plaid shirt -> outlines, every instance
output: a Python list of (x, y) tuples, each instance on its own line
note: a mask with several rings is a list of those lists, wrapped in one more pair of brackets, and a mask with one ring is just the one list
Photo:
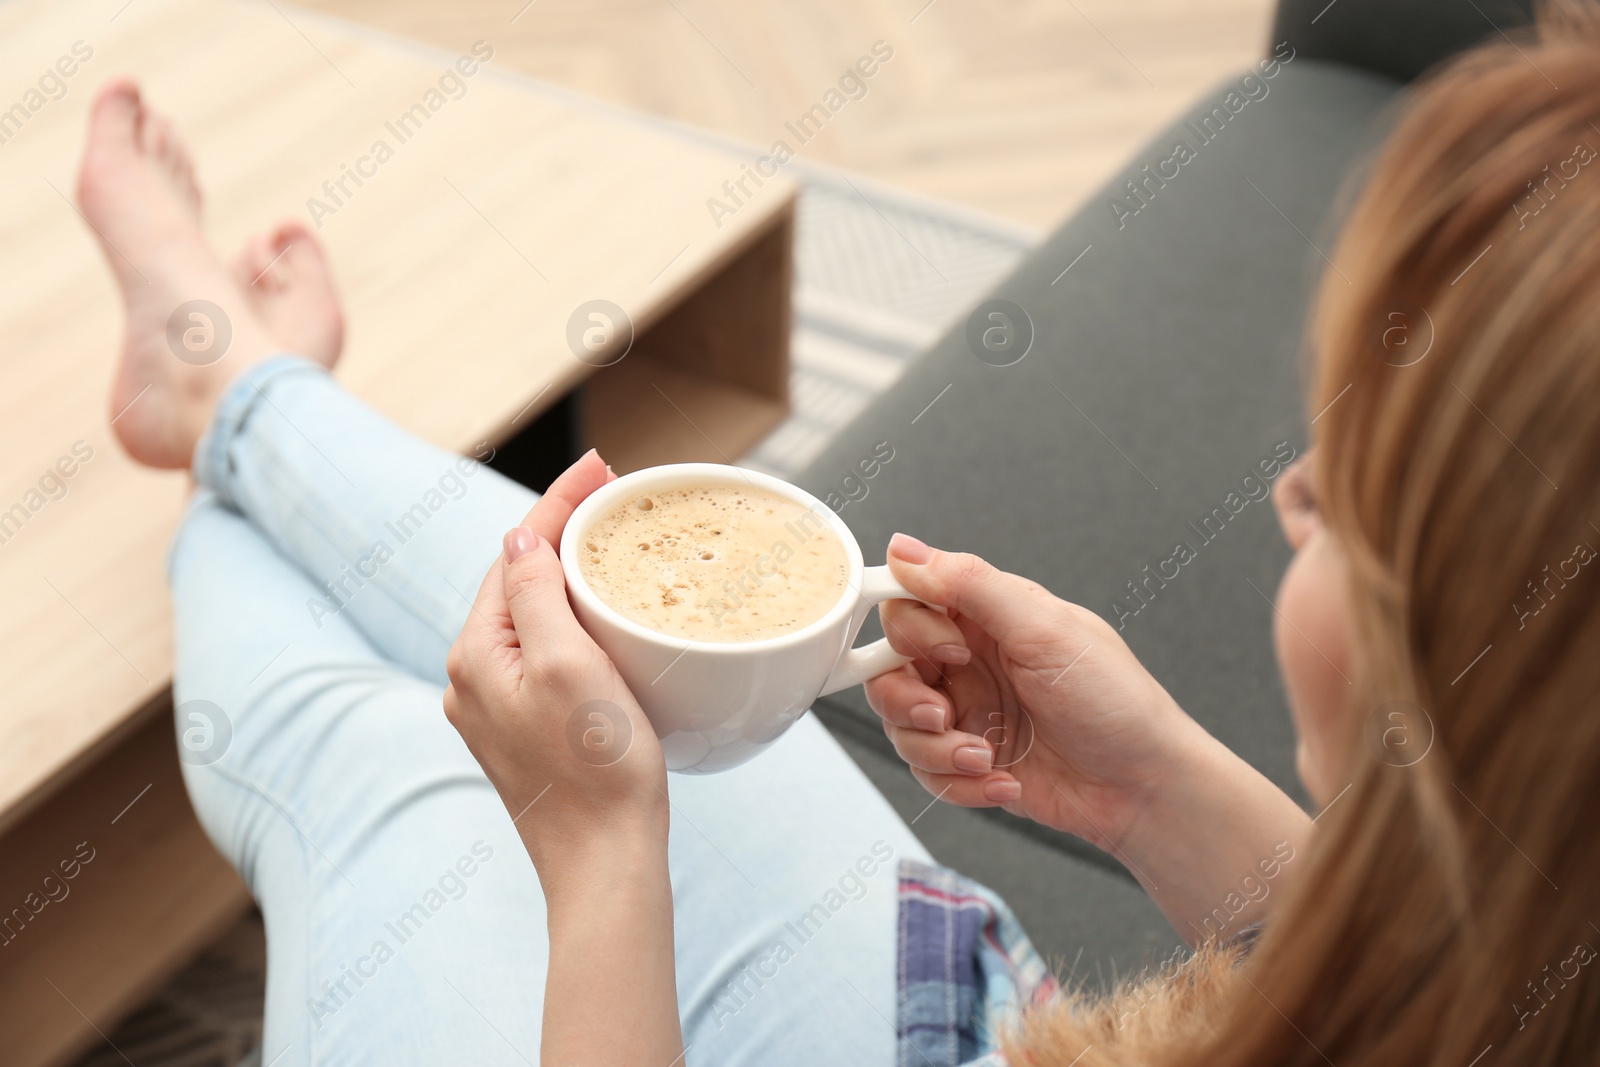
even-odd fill
[[(1060, 988), (1009, 908), (993, 891), (950, 870), (902, 858), (899, 867), (899, 1005), (897, 1067), (1009, 1067), (991, 1024), (1018, 1010), (1044, 1003)], [(1264, 929), (1259, 922), (1236, 931), (1222, 944), (1243, 946), (1247, 955)]]
[(898, 1049), (896, 1067), (1006, 1067), (991, 1022), (1021, 1007), (1042, 1002), (1054, 993), (1058, 985), (1007, 905), (991, 890), (947, 869), (902, 858), (899, 867)]

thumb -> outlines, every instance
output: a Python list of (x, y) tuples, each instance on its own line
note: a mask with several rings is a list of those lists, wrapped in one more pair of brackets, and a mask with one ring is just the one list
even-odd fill
[(1049, 624), (1057, 599), (1039, 584), (999, 569), (974, 554), (943, 552), (901, 532), (892, 536), (886, 557), (892, 573), (908, 590), (927, 603), (943, 606), (973, 621), (998, 642), (1007, 643)]
[(542, 656), (574, 640), (587, 643), (589, 639), (575, 618), (567, 598), (562, 566), (551, 542), (524, 525), (514, 528), (505, 535), (502, 579), (508, 611), (526, 664), (535, 656)]

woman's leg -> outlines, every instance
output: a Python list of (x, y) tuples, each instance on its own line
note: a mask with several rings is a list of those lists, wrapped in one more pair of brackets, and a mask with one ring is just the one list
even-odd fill
[[(304, 929), (305, 896), (330, 917), (305, 950), (318, 964), (273, 987), (271, 1019), (295, 1018), (282, 1043), (299, 1030), (308, 1043), (354, 1041), (406, 1005), (463, 999), (456, 972), (493, 976), (505, 1022), (467, 995), (513, 1044), (535, 1051), (544, 962), (542, 899), (508, 816), (438, 709), (439, 686), (407, 677), (441, 678), (443, 657), (503, 531), (521, 518), (534, 497), (484, 469), (462, 478), (468, 489), (452, 495), (349, 594), (342, 611), (325, 613), (305, 572), (364, 574), (339, 545), (360, 549), (389, 513), (456, 463), (373, 414), (313, 367), (283, 359), (249, 370), (223, 397), (196, 468), (202, 480), (249, 515), (249, 525), (213, 500), (195, 510), (174, 553), (174, 587), (179, 609), (181, 698), (228, 702), (200, 691), (204, 665), (249, 661), (249, 670), (212, 671), (213, 681), (261, 725), (236, 725), (236, 739), (259, 764), (257, 775), (295, 783), (265, 804), (247, 787), (196, 805), (243, 804), (311, 865), (285, 893), (289, 924)], [(819, 1053), (892, 1055), (896, 1009), (896, 861), (928, 856), (899, 819), (816, 721), (808, 719), (756, 763), (713, 778), (673, 777), (671, 859), (676, 907), (680, 997), (688, 1040), (712, 1061), (814, 1062)], [(382, 932), (480, 838), (497, 862), (479, 864), (470, 899), (440, 910), (458, 931), (430, 948), (408, 940), (401, 969), (360, 960), (399, 948)], [(273, 562), (270, 581), (253, 577), (262, 563), (203, 563), (212, 535), (190, 533), (195, 525), (224, 527)], [(357, 989), (344, 967), (381, 971), (385, 985), (336, 1007), (321, 983)], [(330, 818), (327, 844), (308, 827), (287, 826), (304, 803), (315, 826)], [(239, 629), (216, 623), (228, 605), (267, 602), (272, 610), (231, 611)], [(377, 881), (380, 906), (351, 889)], [(366, 490), (349, 492), (347, 474)]]
[[(270, 960), (265, 1057), (283, 1065), (350, 1062), (491, 1064), (536, 1061), (547, 942), (538, 882), (505, 809), (439, 710), (439, 690), (387, 661), (342, 618), (310, 634), (300, 606), (311, 584), (239, 515), (202, 496), (191, 510), (174, 549), (172, 575), (178, 622), (179, 732), (205, 725), (232, 735), (217, 761), (184, 767), (191, 794), (209, 833), (245, 876), (266, 915)], [(680, 1005), (687, 1039), (705, 1062), (889, 1061), (895, 1044), (896, 859), (927, 858), (920, 845), (815, 721), (807, 719), (757, 763), (711, 778), (674, 778), (670, 854), (675, 897)], [(191, 718), (220, 708), (232, 730)], [(264, 671), (256, 667), (287, 646)]]
[[(344, 617), (311, 626), (303, 603), (316, 589), (298, 567), (283, 557), (243, 518), (203, 491), (192, 505), (175, 542), (170, 567), (175, 606), (177, 723), (187, 787), (206, 830), (247, 881), (265, 916), (269, 960), (264, 1059), (285, 1066), (317, 1063), (513, 1063), (537, 1059), (539, 1010), (546, 948), (542, 901), (533, 869), (496, 794), (439, 710), (439, 689), (384, 658)], [(187, 745), (185, 733), (202, 740), (210, 728), (209, 746)]]
[[(519, 523), (538, 496), (473, 459), (449, 453), (402, 431), (344, 391), (319, 365), (282, 355), (251, 366), (224, 393), (195, 455), (195, 475), (227, 505), (243, 514), (283, 554), (309, 577), (312, 585), (298, 605), (306, 640), (337, 618), (346, 620), (386, 657), (418, 677), (445, 685), (444, 659), (488, 567), (498, 554), (503, 531)], [(486, 460), (494, 451), (484, 444), (474, 451)]]

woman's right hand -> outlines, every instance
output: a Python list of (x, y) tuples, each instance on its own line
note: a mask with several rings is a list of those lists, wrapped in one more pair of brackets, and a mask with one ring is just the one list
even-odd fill
[(888, 562), (895, 577), (922, 600), (946, 608), (948, 616), (909, 599), (884, 602), (881, 615), (891, 647), (915, 662), (867, 683), (867, 695), (901, 757), (930, 793), (963, 806), (995, 806), (1081, 837), (1108, 851), (1115, 849), (1175, 769), (1214, 741), (1167, 695), (1109, 624), (1091, 611), (1058, 598), (1038, 584), (997, 569), (976, 556), (938, 551), (899, 533), (890, 543)]
[(896, 578), (919, 599), (947, 609), (948, 616), (914, 601), (888, 600), (881, 610), (890, 644), (914, 662), (867, 683), (867, 694), (897, 750), (929, 793), (961, 806), (995, 806), (1083, 838), (1120, 858), (1185, 937), (1197, 943), (1223, 930), (1214, 919), (1224, 914), (1228, 932), (1265, 914), (1265, 893), (1233, 908), (1242, 878), (1274, 877), (1308, 840), (1312, 822), (1290, 797), (1215, 739), (1181, 710), (1105, 620), (1023, 578), (1000, 571), (976, 556), (940, 552), (898, 533), (889, 545), (889, 565)]

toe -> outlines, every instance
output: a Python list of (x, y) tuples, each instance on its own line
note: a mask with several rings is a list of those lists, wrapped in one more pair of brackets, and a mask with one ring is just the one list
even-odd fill
[(131, 79), (118, 78), (104, 85), (95, 99), (91, 112), (87, 146), (78, 179), (77, 194), (80, 203), (92, 209), (107, 183), (116, 181), (114, 175), (126, 159), (136, 151), (141, 104), (138, 87)]
[(301, 223), (295, 220), (285, 220), (273, 231), (273, 242), (280, 248), (287, 247), (291, 245), (299, 245), (309, 248), (316, 247), (318, 243), (314, 235)]
[(179, 183), (185, 195), (197, 212), (203, 201), (203, 195), (197, 179), (193, 164), (186, 152), (181, 156), (178, 178)]
[(153, 151), (174, 176), (181, 179), (186, 175), (192, 180), (194, 165), (188, 146), (170, 119), (164, 116), (152, 114), (151, 124), (153, 128)]
[(229, 273), (242, 289), (247, 289), (255, 274), (252, 270), (255, 238), (248, 239), (228, 265)]
[(279, 279), (273, 260), (278, 254), (267, 237), (257, 235), (248, 240), (234, 263), (234, 275), (243, 290), (250, 291), (266, 292), (278, 289)]
[(102, 86), (92, 106), (91, 115), (91, 137), (98, 139), (132, 141), (141, 109), (141, 97), (137, 83), (126, 77), (116, 77)]
[(97, 96), (92, 107), (89, 126), (88, 149), (91, 155), (110, 153), (125, 153), (136, 149), (142, 107), (138, 86), (129, 79), (119, 78), (105, 85)]
[(301, 283), (331, 289), (331, 276), (325, 251), (313, 233), (297, 220), (281, 224), (272, 236), (276, 251), (285, 253), (282, 261), (289, 269), (294, 279)]
[(148, 155), (167, 164), (171, 157), (170, 147), (174, 134), (171, 124), (165, 117), (146, 109), (144, 120), (140, 127), (140, 147)]

